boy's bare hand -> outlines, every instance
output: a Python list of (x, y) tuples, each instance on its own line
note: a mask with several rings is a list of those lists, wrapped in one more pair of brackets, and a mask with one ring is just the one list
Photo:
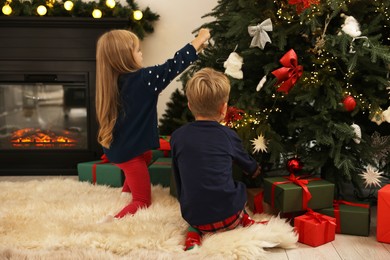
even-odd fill
[(252, 176), (253, 179), (257, 177), (261, 174), (261, 166), (258, 164), (257, 168), (253, 175)]

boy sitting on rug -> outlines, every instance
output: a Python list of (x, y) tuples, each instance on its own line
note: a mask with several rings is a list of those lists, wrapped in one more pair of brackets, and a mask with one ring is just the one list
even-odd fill
[(186, 88), (186, 93), (189, 108), (195, 117), (195, 121), (187, 124), (176, 130), (171, 136), (171, 149), (173, 160), (173, 168), (177, 189), (177, 194), (180, 205), (182, 217), (190, 224), (185, 243), (185, 250), (191, 249), (196, 245), (201, 245), (201, 234), (212, 233), (230, 230), (240, 226), (248, 226), (255, 223), (244, 210), (247, 201), (245, 184), (233, 180), (232, 169), (233, 162), (254, 178), (260, 174), (261, 169), (257, 162), (244, 150), (241, 140), (233, 130), (220, 124), (226, 113), (230, 90), (230, 82), (226, 75), (210, 68), (204, 68), (196, 73), (188, 82)]

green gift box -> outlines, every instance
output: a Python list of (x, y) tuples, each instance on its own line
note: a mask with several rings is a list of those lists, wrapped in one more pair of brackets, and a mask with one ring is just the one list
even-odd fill
[(334, 207), (323, 209), (318, 210), (319, 213), (327, 215), (336, 218), (336, 225), (337, 223), (336, 233), (347, 234), (351, 235), (364, 236), (369, 236), (370, 228), (370, 205), (367, 203), (358, 203), (343, 201), (335, 201)]
[[(94, 184), (107, 185), (113, 187), (122, 187), (124, 182), (125, 177), (121, 169), (115, 165), (111, 163), (103, 161), (92, 161), (88, 162), (78, 163), (77, 166), (79, 181), (87, 181)], [(95, 172), (93, 171), (95, 167)]]
[(173, 172), (172, 173), (170, 176), (170, 195), (176, 198), (177, 198), (177, 189), (175, 179)]
[(157, 160), (157, 159), (161, 158), (170, 157), (170, 151), (156, 150), (152, 150), (152, 159), (150, 163), (151, 164)]
[(164, 187), (169, 187), (170, 185), (170, 177), (172, 174), (172, 158), (159, 158), (148, 167), (149, 171), (151, 183), (152, 185), (156, 185), (160, 184)]
[[(303, 199), (305, 195), (305, 192), (303, 188), (289, 179), (289, 177), (270, 177), (268, 178), (264, 178), (264, 201), (270, 204), (274, 208), (278, 209), (283, 213), (296, 212), (304, 210)], [(298, 179), (302, 182), (308, 181), (303, 185), (311, 195), (311, 199), (307, 203), (307, 207), (313, 209), (329, 208), (333, 206), (334, 192), (334, 184), (319, 178), (300, 178), (295, 176), (291, 179)]]

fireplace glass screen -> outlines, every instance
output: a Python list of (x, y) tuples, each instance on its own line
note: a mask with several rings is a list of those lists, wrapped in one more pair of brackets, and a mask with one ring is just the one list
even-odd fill
[(4, 83), (0, 83), (0, 149), (87, 149), (88, 145), (87, 121), (87, 90), (85, 84), (70, 82), (64, 83), (34, 82)]

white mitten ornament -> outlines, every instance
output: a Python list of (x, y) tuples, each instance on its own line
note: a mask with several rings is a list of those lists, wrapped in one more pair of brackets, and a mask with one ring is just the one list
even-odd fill
[(224, 63), (225, 73), (226, 74), (234, 78), (238, 79), (242, 79), (243, 77), (243, 73), (241, 69), (242, 67), (243, 62), (243, 58), (236, 53), (237, 52), (232, 52)]
[(361, 129), (359, 125), (353, 123), (351, 126), (353, 129), (355, 133), (355, 138), (353, 138), (354, 142), (357, 144), (359, 144), (361, 141)]
[(347, 34), (353, 38), (357, 38), (357, 37), (361, 36), (360, 26), (357, 20), (352, 16), (348, 16), (344, 14), (341, 14), (341, 17), (345, 17), (345, 19), (344, 23), (341, 27), (343, 32)]

